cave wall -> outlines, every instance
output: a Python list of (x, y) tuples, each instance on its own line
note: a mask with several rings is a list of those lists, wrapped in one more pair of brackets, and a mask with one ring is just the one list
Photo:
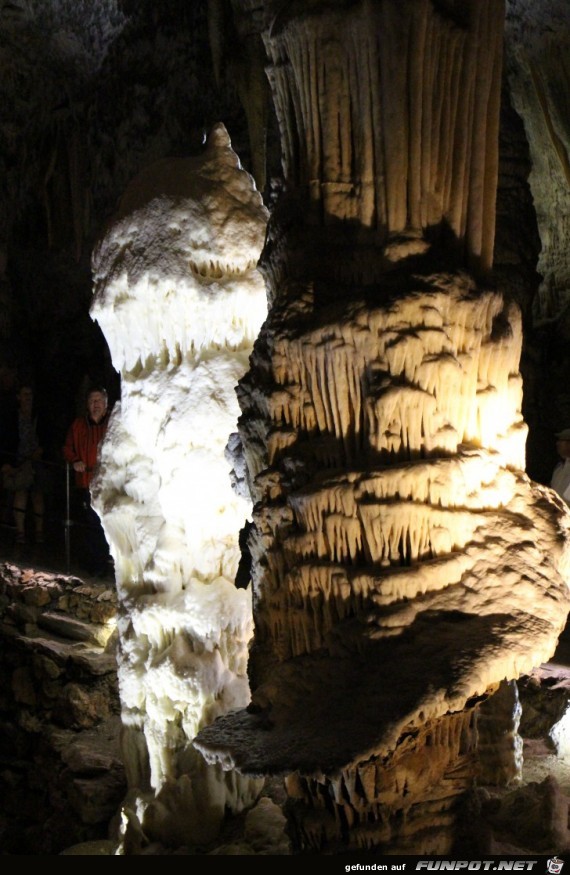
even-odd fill
[[(568, 238), (570, 199), (568, 104), (569, 60), (569, 12), (567, 4), (558, 0), (548, 0), (540, 9), (525, 0), (510, 1), (506, 7), (505, 32), (505, 75), (512, 107), (519, 117), (528, 151), (528, 189), (531, 199), (531, 212), (527, 211), (528, 221), (524, 222), (519, 256), (511, 274), (530, 265), (529, 258), (536, 259), (536, 276), (527, 286), (527, 300), (530, 307), (523, 364), (525, 377), (525, 412), (530, 429), (527, 451), (529, 473), (541, 482), (547, 482), (556, 459), (552, 438), (553, 433), (565, 427), (570, 418), (570, 403), (565, 378), (568, 368), (568, 291), (569, 287)], [(533, 222), (537, 230), (531, 233)]]

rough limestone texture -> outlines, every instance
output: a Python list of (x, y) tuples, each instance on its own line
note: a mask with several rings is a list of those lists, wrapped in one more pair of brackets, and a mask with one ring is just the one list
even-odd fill
[(529, 179), (542, 244), (537, 268), (542, 278), (534, 314), (537, 323), (559, 317), (564, 325), (570, 296), (570, 256), (567, 243), (570, 227), (570, 10), (566, 0), (545, 0), (539, 5), (529, 0), (508, 0), (506, 22), (506, 67), (513, 103), (524, 122), (532, 163)]
[[(367, 278), (375, 267), (374, 246), (390, 240), (391, 248), (383, 253), (386, 262), (397, 252), (399, 236), (443, 235), (451, 255), (454, 247), (472, 268), (488, 269), (493, 261), (502, 39), (503, 1), (434, 4), (431, 0), (404, 0), (400, 2), (312, 3), (308, 9), (301, 1), (284, 5), (274, 0), (265, 0), (266, 27), (263, 34), (269, 60), (268, 72), (280, 127), (285, 177), (302, 201), (301, 213), (326, 229), (326, 235), (352, 230), (360, 249), (347, 254), (350, 267)], [(372, 245), (365, 258), (358, 257), (365, 242)]]
[[(521, 773), (517, 702), (497, 703), (481, 715), (481, 750), (477, 728), (481, 703), (553, 654), (570, 608), (570, 513), (552, 491), (530, 481), (525, 472), (526, 426), (522, 418), (521, 313), (490, 280), (494, 237), (504, 6), (502, 0), (436, 3), (429, 0), (279, 5), (267, 0), (264, 39), (270, 61), (269, 75), (281, 131), (287, 185), (272, 215), (262, 261), (272, 307), (240, 386), (240, 427), (254, 509), (250, 547), (253, 563), (255, 639), (251, 654), (252, 703), (247, 710), (226, 715), (200, 732), (195, 743), (208, 759), (253, 775), (266, 773), (286, 776), (296, 848), (312, 853), (368, 848), (394, 853), (448, 854), (455, 839), (457, 807), (478, 776), (513, 781)], [(505, 732), (514, 742), (490, 755)]]
[(238, 535), (250, 515), (251, 502), (234, 491), (226, 447), (239, 415), (235, 386), (246, 370), (251, 349), (267, 311), (265, 287), (256, 265), (264, 241), (267, 212), (250, 175), (242, 169), (222, 124), (213, 129), (202, 154), (194, 158), (166, 160), (152, 166), (132, 183), (93, 257), (95, 287), (92, 315), (100, 324), (122, 378), (121, 401), (114, 408), (93, 493), (114, 556), (119, 600), (119, 676), (124, 734), (124, 753), (130, 791), (124, 806), (124, 853), (134, 853), (147, 841), (163, 841), (173, 846), (209, 840), (216, 834), (226, 809), (237, 811), (256, 798), (261, 783), (206, 764), (191, 744), (198, 730), (224, 712), (247, 705), (250, 696), (247, 672), (248, 648), (253, 629), (250, 587), (234, 586), (240, 558)]
[[(478, 289), (465, 277), (421, 277), (421, 290), (377, 307), (353, 305), (340, 320), (317, 324), (310, 312), (302, 328), (282, 324), (273, 332), (271, 364), (254, 356), (255, 368), (240, 384), (244, 435), (249, 470), (255, 472), (253, 553), (257, 635), (252, 660), (257, 681), (253, 714), (228, 718), (224, 740), (236, 765), (247, 772), (333, 772), (355, 759), (394, 752), (403, 733), (425, 722), (459, 710), (503, 680), (518, 677), (550, 657), (566, 621), (569, 604), (569, 513), (552, 491), (530, 481), (524, 473), (525, 426), (520, 411), (522, 388), (517, 366), (522, 336), (519, 310), (493, 291)], [(245, 435), (246, 431), (265, 436), (265, 454)], [(212, 731), (200, 733), (200, 743), (221, 733), (222, 719)], [(253, 731), (263, 722), (271, 732)]]
[(116, 670), (116, 623), (117, 601), (115, 593), (101, 581), (87, 582), (67, 574), (22, 568), (10, 563), (1, 563), (0, 570), (0, 743), (2, 749), (0, 838), (4, 855), (55, 855), (72, 843), (104, 839), (126, 792), (126, 778), (120, 750), (120, 706)]

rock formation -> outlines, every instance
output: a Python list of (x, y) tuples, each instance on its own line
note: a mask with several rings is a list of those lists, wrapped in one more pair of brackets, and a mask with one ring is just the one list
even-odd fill
[(568, 6), (561, 0), (549, 0), (539, 9), (528, 0), (507, 3), (505, 61), (513, 102), (524, 121), (532, 162), (530, 180), (542, 244), (538, 267), (542, 280), (535, 304), (536, 321), (555, 318), (567, 308), (570, 270), (566, 241), (570, 220), (570, 114), (568, 110), (568, 89), (570, 81), (570, 60), (568, 27)]
[(195, 158), (167, 160), (149, 168), (131, 184), (94, 254), (95, 295), (91, 312), (103, 329), (122, 379), (121, 402), (114, 408), (93, 493), (114, 556), (119, 600), (119, 679), (124, 730), (123, 748), (130, 790), (123, 811), (125, 822), (124, 853), (158, 839), (175, 845), (210, 840), (217, 832), (226, 810), (238, 811), (255, 799), (260, 782), (206, 765), (191, 743), (198, 730), (221, 714), (248, 703), (247, 657), (252, 630), (251, 589), (234, 585), (240, 559), (238, 536), (250, 513), (250, 501), (233, 489), (226, 445), (235, 428), (239, 411), (235, 390), (267, 310), (264, 282), (255, 267), (264, 241), (267, 213), (250, 175), (241, 168), (223, 124), (211, 131), (205, 150)]
[[(394, 853), (449, 853), (456, 836), (457, 812), (476, 776), (494, 770), (488, 757), (492, 707), (485, 716), (484, 744), (477, 746), (479, 704), (553, 653), (569, 609), (569, 513), (551, 491), (531, 482), (524, 473), (526, 429), (521, 413), (522, 383), (518, 368), (522, 339), (520, 311), (493, 283), (492, 274), (504, 4), (500, 2), (363, 2), (266, 5), (264, 38), (283, 145), (286, 191), (271, 217), (262, 263), (272, 306), (239, 389), (240, 427), (254, 509), (250, 547), (253, 558), (255, 641), (250, 662), (253, 696), (248, 710), (224, 716), (200, 732), (195, 745), (211, 760), (250, 774), (281, 774), (287, 782), (298, 853), (330, 853), (367, 848)], [(510, 763), (495, 757), (496, 782), (518, 780), (521, 753), (513, 743)], [(504, 734), (504, 706), (495, 708), (497, 735)], [(511, 699), (511, 731), (515, 734), (519, 713), (516, 697)]]
[(75, 843), (105, 839), (127, 789), (119, 742), (120, 706), (116, 667), (116, 594), (102, 581), (86, 582), (70, 574), (24, 569), (9, 563), (0, 564), (0, 658), (3, 669), (0, 682), (2, 769), (0, 784), (1, 811), (0, 834), (4, 855), (57, 855), (62, 847)]
[[(492, 853), (527, 847), (555, 854), (568, 845), (568, 802), (549, 779), (539, 788), (519, 788), (522, 726), (528, 737), (535, 699), (556, 692), (556, 734), (568, 698), (562, 665), (552, 677), (538, 663), (550, 654), (567, 615), (567, 511), (543, 484), (554, 466), (553, 432), (570, 425), (568, 338), (568, 42), (570, 5), (562, 0), (281, 0), (100, 0), (17, 0), (0, 4), (0, 167), (1, 366), (34, 376), (51, 418), (54, 466), (84, 378), (105, 382), (114, 401), (123, 383), (95, 496), (117, 559), (124, 753), (128, 776), (121, 854), (211, 853), (223, 806), (238, 812), (256, 798), (260, 774), (286, 780), (294, 853), (438, 851), (459, 843)], [(83, 756), (82, 721), (106, 722), (107, 708), (117, 708), (112, 651), (85, 660), (84, 643), (65, 636), (97, 634), (62, 618), (80, 588), (77, 580), (29, 586), (31, 571), (9, 568), (2, 580), (2, 740), (6, 756), (2, 851), (57, 852), (64, 842), (99, 837), (123, 783), (118, 757)], [(232, 242), (241, 220), (212, 234), (211, 174), (246, 181), (220, 129), (201, 158), (150, 165), (162, 156), (195, 154), (202, 134), (221, 118), (273, 211), (261, 264), (272, 309), (238, 388), (263, 312), (248, 320), (250, 277), (265, 308), (256, 262), (266, 217), (256, 194), (256, 244), (242, 257)], [(273, 844), (258, 835), (276, 811), (264, 802), (238, 817), (252, 841), (224, 834), (218, 853), (288, 853), (279, 816)], [(95, 253), (96, 303), (90, 320), (92, 242), (128, 184), (143, 168)], [(256, 503), (247, 555), (237, 549), (251, 510), (250, 491)], [(271, 141), (277, 114), (283, 146), (283, 175)], [(62, 534), (57, 489), (49, 541)], [(248, 589), (247, 557), (252, 556), (255, 639)], [(492, 782), (511, 788), (500, 805)], [(252, 707), (245, 671), (249, 640)], [(224, 513), (210, 486), (220, 483)]]

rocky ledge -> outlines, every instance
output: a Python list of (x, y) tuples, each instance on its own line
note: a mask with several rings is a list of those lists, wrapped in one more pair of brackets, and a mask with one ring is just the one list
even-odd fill
[(25, 568), (6, 563), (0, 565), (0, 752), (0, 792), (2, 799), (0, 821), (0, 849), (4, 854), (57, 855), (73, 844), (108, 839), (111, 822), (118, 811), (127, 787), (119, 748), (120, 708), (116, 668), (116, 595), (112, 582), (90, 582), (68, 575)]

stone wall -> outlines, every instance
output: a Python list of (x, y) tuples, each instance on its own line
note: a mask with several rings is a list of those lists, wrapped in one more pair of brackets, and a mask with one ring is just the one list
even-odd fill
[(125, 778), (118, 745), (120, 726), (114, 630), (116, 609), (116, 592), (103, 582), (87, 583), (74, 577), (2, 564), (0, 568), (0, 707), (0, 849), (3, 854), (54, 855), (76, 843), (109, 837), (109, 823), (117, 811), (125, 791)]

